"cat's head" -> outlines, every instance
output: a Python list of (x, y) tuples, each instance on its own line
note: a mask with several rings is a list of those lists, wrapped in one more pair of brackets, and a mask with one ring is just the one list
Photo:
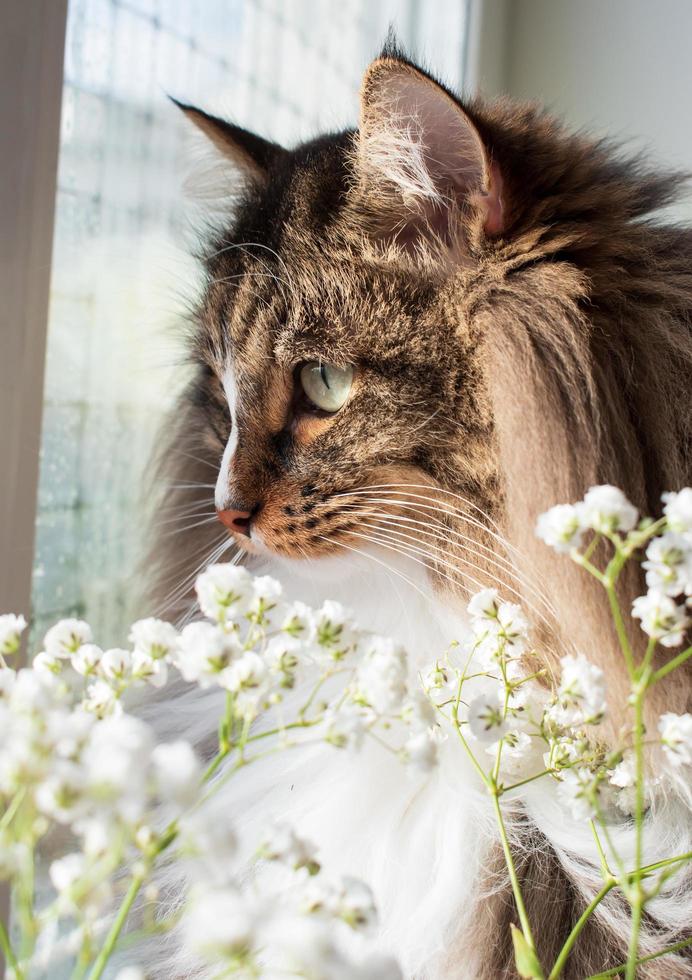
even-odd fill
[[(617, 232), (663, 197), (662, 184), (635, 182), (603, 147), (565, 133), (533, 106), (462, 104), (448, 90), (396, 52), (389, 49), (369, 67), (362, 85), (360, 127), (287, 150), (189, 106), (183, 108), (214, 144), (243, 187), (231, 221), (212, 241), (205, 257), (207, 280), (193, 340), (198, 373), (193, 398), (205, 422), (198, 449), (217, 469), (215, 503), (220, 515), (243, 549), (298, 559), (363, 549), (377, 542), (416, 555), (415, 547), (447, 560), (458, 541), (476, 542), (475, 555), (494, 550), (493, 528), (508, 492), (524, 497), (530, 520), (560, 492), (571, 493), (575, 468), (562, 452), (580, 449), (578, 425), (588, 438), (594, 392), (585, 295), (609, 288)], [(575, 483), (597, 478), (584, 454)], [(560, 440), (550, 427), (559, 414), (564, 423)], [(509, 478), (505, 466), (512, 453), (519, 461)]]

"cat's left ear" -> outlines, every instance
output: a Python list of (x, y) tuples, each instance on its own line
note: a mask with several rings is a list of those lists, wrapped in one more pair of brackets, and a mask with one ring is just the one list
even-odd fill
[(485, 236), (498, 236), (503, 230), (504, 215), (501, 172), (492, 160), (478, 130), (469, 116), (443, 87), (403, 58), (385, 54), (370, 65), (363, 80), (357, 166), (362, 190), (366, 196), (368, 209), (382, 232), (412, 250), (422, 238), (435, 239), (449, 248), (458, 242), (459, 224), (463, 216), (478, 215)]
[(182, 110), (185, 115), (211, 142), (221, 156), (230, 162), (235, 169), (246, 179), (256, 183), (266, 183), (270, 169), (286, 151), (282, 147), (240, 127), (191, 105), (185, 104), (171, 97), (171, 101)]

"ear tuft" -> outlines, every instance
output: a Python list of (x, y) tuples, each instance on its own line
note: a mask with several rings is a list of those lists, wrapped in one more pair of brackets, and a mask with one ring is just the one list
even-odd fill
[(186, 116), (211, 142), (220, 154), (229, 160), (242, 174), (247, 180), (263, 183), (267, 180), (269, 170), (286, 151), (278, 145), (196, 107), (182, 102), (169, 95), (171, 100)]
[(382, 230), (388, 227), (397, 243), (415, 247), (424, 237), (457, 249), (459, 245), (459, 229), (464, 217), (473, 212), (480, 213), (485, 235), (499, 235), (503, 226), (500, 171), (491, 161), (478, 129), (462, 107), (445, 88), (402, 57), (388, 39), (384, 55), (370, 65), (364, 78), (361, 93), (361, 120), (358, 148), (358, 165), (362, 185), (379, 216)]

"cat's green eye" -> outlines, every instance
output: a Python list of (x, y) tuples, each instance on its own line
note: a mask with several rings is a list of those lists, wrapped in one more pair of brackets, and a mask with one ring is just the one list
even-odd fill
[(335, 413), (345, 404), (351, 388), (353, 379), (353, 369), (350, 365), (343, 368), (316, 361), (305, 363), (300, 369), (299, 378), (305, 395), (311, 404), (319, 410), (329, 413)]

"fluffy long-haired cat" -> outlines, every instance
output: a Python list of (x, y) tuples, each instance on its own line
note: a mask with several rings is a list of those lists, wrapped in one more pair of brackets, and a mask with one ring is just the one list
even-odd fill
[[(548, 668), (576, 647), (605, 670), (612, 713), (604, 737), (615, 738), (624, 716), (625, 678), (607, 605), (588, 577), (534, 538), (536, 515), (557, 502), (577, 500), (591, 484), (614, 483), (647, 515), (660, 512), (660, 492), (692, 483), (690, 392), (692, 373), (692, 231), (652, 218), (677, 192), (680, 180), (621, 157), (607, 144), (567, 134), (537, 107), (509, 102), (462, 101), (389, 45), (363, 77), (360, 129), (328, 135), (288, 150), (187, 105), (182, 108), (215, 146), (240, 188), (230, 216), (205, 249), (206, 286), (188, 337), (194, 377), (181, 399), (165, 440), (164, 539), (156, 545), (167, 615), (194, 616), (189, 590), (197, 566), (234, 555), (281, 578), (289, 592), (311, 601), (330, 595), (355, 609), (362, 625), (399, 637), (411, 653), (412, 669), (428, 661), (464, 630), (463, 608), (468, 595), (489, 584), (526, 606)], [(275, 814), (300, 820), (330, 867), (362, 875), (374, 888), (381, 912), (381, 946), (399, 956), (409, 977), (486, 979), (515, 976), (508, 925), (517, 918), (493, 829), (476, 782), (455, 752), (429, 777), (412, 780), (373, 749), (357, 762), (325, 747), (253, 767), (228, 797), (227, 811), (249, 824)], [(513, 843), (542, 959), (548, 964), (601, 881), (590, 833), (559, 809), (551, 788), (538, 782), (513, 820)], [(621, 962), (626, 953), (627, 911), (616, 899), (606, 902), (579, 939), (564, 976), (578, 979)], [(642, 945), (644, 953), (678, 937), (691, 916), (690, 880), (681, 876), (651, 904)], [(160, 727), (212, 745), (216, 695), (184, 692), (158, 709)], [(672, 793), (648, 816), (647, 859), (690, 849), (689, 809)], [(671, 684), (659, 688), (652, 712), (687, 710), (690, 678), (677, 671)], [(683, 954), (643, 967), (641, 976), (673, 978), (692, 975)], [(213, 497), (224, 526), (192, 519)], [(644, 590), (635, 572), (622, 586), (624, 604)], [(171, 538), (169, 517), (181, 526)]]

